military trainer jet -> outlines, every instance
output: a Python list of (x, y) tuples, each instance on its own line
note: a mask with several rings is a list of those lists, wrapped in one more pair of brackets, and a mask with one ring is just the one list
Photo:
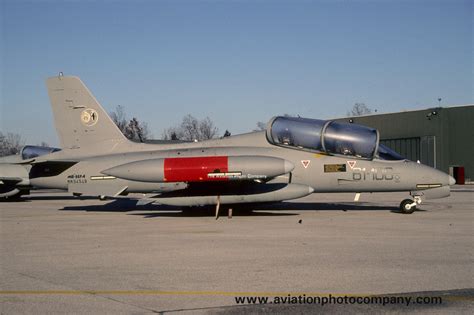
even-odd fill
[(144, 193), (147, 197), (142, 202), (167, 205), (186, 206), (216, 205), (216, 213), (220, 205), (248, 203), (275, 202), (303, 197), (313, 193), (362, 192), (405, 192), (411, 197), (401, 201), (400, 210), (404, 213), (412, 213), (424, 198), (439, 198), (449, 196), (450, 186), (456, 182), (449, 175), (430, 167), (407, 160), (388, 148), (380, 144), (378, 131), (369, 127), (335, 121), (276, 116), (267, 123), (267, 130), (200, 142), (156, 145), (132, 142), (126, 139), (84, 84), (78, 77), (60, 75), (47, 79), (47, 86), (62, 150), (22, 161), (30, 166), (29, 183), (34, 187), (64, 189), (76, 195), (88, 195), (118, 197), (133, 193)]
[(22, 147), (19, 154), (10, 155), (8, 156), (0, 157), (0, 201), (5, 200), (17, 200), (23, 195), (29, 194), (31, 186), (29, 180), (29, 172), (31, 168), (30, 161), (39, 156), (55, 152), (61, 150), (57, 148), (40, 146), (28, 145)]

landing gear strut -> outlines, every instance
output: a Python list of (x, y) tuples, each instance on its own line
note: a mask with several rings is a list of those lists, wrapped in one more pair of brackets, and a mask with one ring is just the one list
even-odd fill
[(416, 209), (416, 206), (420, 204), (421, 204), (422, 201), (420, 196), (414, 196), (413, 199), (414, 200), (408, 199), (403, 200), (400, 204), (400, 211), (405, 214), (409, 214), (413, 213)]

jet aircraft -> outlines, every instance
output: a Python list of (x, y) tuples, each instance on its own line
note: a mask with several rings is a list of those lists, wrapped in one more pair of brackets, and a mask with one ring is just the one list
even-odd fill
[(21, 148), (19, 154), (10, 155), (8, 156), (0, 157), (0, 201), (9, 200), (18, 200), (21, 196), (29, 194), (31, 187), (29, 180), (29, 172), (31, 168), (29, 161), (39, 156), (55, 152), (60, 150), (59, 148), (39, 146), (27, 145)]
[[(276, 116), (268, 122), (266, 130), (199, 142), (158, 145), (132, 142), (126, 139), (92, 94), (78, 77), (61, 75), (47, 79), (47, 86), (61, 149), (42, 155), (23, 160), (13, 165), (27, 165), (28, 172), (24, 175), (31, 187), (63, 189), (75, 195), (89, 195), (105, 197), (118, 197), (141, 192), (145, 197), (138, 203), (152, 203), (187, 207), (193, 206), (216, 205), (216, 216), (220, 205), (231, 204), (275, 202), (303, 197), (313, 193), (364, 192), (407, 192), (407, 198), (400, 202), (401, 213), (412, 213), (424, 198), (441, 198), (450, 195), (450, 186), (455, 183), (454, 178), (440, 171), (425, 165), (407, 160), (379, 142), (379, 131), (365, 126), (329, 120)], [(8, 183), (8, 176), (2, 176), (2, 180)]]

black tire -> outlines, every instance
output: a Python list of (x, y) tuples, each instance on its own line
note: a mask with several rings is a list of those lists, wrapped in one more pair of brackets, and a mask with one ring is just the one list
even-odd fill
[(414, 201), (410, 199), (404, 199), (400, 204), (400, 209), (401, 213), (408, 214), (412, 214), (416, 209), (416, 205), (411, 207), (412, 208), (408, 209), (408, 205), (412, 204)]

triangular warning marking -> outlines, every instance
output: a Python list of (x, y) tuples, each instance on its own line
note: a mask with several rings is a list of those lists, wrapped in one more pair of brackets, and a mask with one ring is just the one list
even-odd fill
[(301, 162), (303, 166), (305, 169), (308, 168), (309, 164), (310, 164), (310, 160), (301, 160)]
[(356, 161), (347, 161), (347, 163), (350, 167), (352, 170), (356, 164)]

